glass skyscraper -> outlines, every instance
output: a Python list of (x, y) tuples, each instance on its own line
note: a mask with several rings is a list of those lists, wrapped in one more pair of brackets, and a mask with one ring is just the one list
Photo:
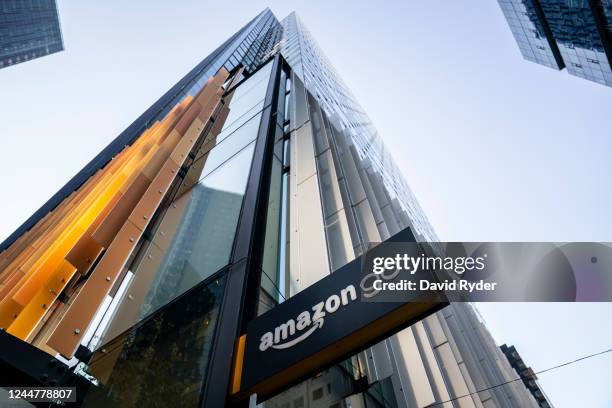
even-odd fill
[(0, 68), (2, 68), (61, 51), (64, 49), (57, 7), (55, 0), (0, 0)]
[[(293, 12), (281, 21), (266, 9), (210, 54), (135, 121), (7, 239), (0, 248), (0, 363), (13, 377), (11, 385), (76, 385), (79, 404), (86, 407), (197, 407), (215, 407), (233, 404), (229, 396), (235, 342), (251, 321), (362, 255), (370, 246), (408, 228), (419, 242), (438, 239), (370, 120), (300, 20)], [(534, 407), (539, 406), (521, 382), (512, 382), (516, 374), (470, 304), (453, 305), (295, 385), (252, 398), (266, 407), (424, 407), (436, 404), (445, 407)]]
[(525, 59), (556, 69), (566, 68), (570, 74), (612, 87), (612, 1), (608, 0), (498, 0), (521, 52)]

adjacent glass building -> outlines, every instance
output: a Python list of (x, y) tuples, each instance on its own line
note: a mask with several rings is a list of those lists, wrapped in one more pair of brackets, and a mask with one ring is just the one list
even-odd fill
[(0, 68), (2, 68), (61, 51), (64, 49), (57, 7), (55, 0), (0, 0)]
[(612, 0), (498, 0), (521, 52), (525, 59), (559, 70), (566, 67), (570, 74), (612, 87)]
[(538, 378), (533, 369), (525, 364), (515, 347), (503, 344), (500, 348), (510, 363), (522, 380), (525, 386), (531, 393), (541, 408), (551, 408), (552, 406), (548, 398), (541, 388)]
[[(295, 13), (280, 21), (266, 9), (210, 54), (111, 143), (0, 246), (0, 360), (0, 368), (12, 373), (12, 385), (76, 385), (80, 405), (87, 407), (197, 407), (217, 407), (234, 403), (228, 398), (235, 341), (244, 332), (247, 323), (361, 255), (370, 246), (408, 228), (419, 241), (436, 241), (437, 237), (369, 119)], [(391, 337), (294, 386), (252, 399), (266, 407), (424, 407), (436, 404), (445, 407), (537, 407), (537, 403), (521, 382), (508, 382), (517, 376), (470, 304), (454, 304)]]

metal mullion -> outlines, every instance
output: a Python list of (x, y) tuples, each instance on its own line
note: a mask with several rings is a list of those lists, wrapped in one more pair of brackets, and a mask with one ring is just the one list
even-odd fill
[(227, 406), (232, 368), (235, 341), (250, 319), (256, 316), (260, 278), (260, 268), (263, 246), (263, 241), (255, 238), (263, 235), (265, 229), (268, 194), (273, 152), (276, 119), (275, 112), (278, 95), (280, 72), (283, 62), (279, 54), (274, 59), (266, 95), (247, 186), (236, 232), (224, 294), (219, 314), (217, 331), (212, 345), (208, 374), (203, 389), (201, 407)]

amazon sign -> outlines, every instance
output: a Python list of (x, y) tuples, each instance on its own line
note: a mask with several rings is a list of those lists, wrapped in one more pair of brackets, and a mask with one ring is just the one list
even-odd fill
[[(442, 308), (445, 304), (440, 296), (433, 292), (415, 293), (412, 298), (396, 302), (373, 302), (367, 296), (363, 283), (371, 268), (368, 264), (376, 248), (346, 265), (250, 322), (244, 335), (237, 340), (232, 381), (232, 398), (237, 399), (245, 398), (252, 394), (257, 394), (260, 401), (277, 393), (341, 361)], [(397, 234), (386, 242), (413, 242), (414, 238), (408, 229)]]
[[(289, 319), (287, 322), (283, 322), (272, 331), (268, 331), (261, 337), (259, 350), (263, 352), (269, 348), (280, 349), (288, 349), (303, 341), (307, 338), (318, 328), (322, 328), (326, 316), (335, 313), (342, 306), (346, 306), (351, 301), (356, 301), (356, 289), (353, 285), (349, 285), (344, 289), (342, 289), (339, 295), (335, 294), (331, 295), (324, 301), (319, 302), (309, 310), (302, 311), (295, 319)], [(295, 336), (296, 331), (300, 334)]]

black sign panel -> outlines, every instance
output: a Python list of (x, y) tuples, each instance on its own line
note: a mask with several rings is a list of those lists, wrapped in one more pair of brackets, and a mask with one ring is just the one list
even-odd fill
[[(438, 310), (445, 305), (443, 298), (433, 293), (415, 293), (414, 298), (399, 302), (373, 302), (363, 298), (362, 282), (368, 269), (363, 267), (370, 256), (371, 252), (357, 259), (299, 293), (251, 322), (247, 328), (243, 360), (239, 353), (234, 379), (234, 396), (241, 398), (253, 393), (266, 397), (277, 392), (354, 354)], [(415, 241), (412, 233), (408, 229), (397, 234), (387, 242), (404, 242)]]

